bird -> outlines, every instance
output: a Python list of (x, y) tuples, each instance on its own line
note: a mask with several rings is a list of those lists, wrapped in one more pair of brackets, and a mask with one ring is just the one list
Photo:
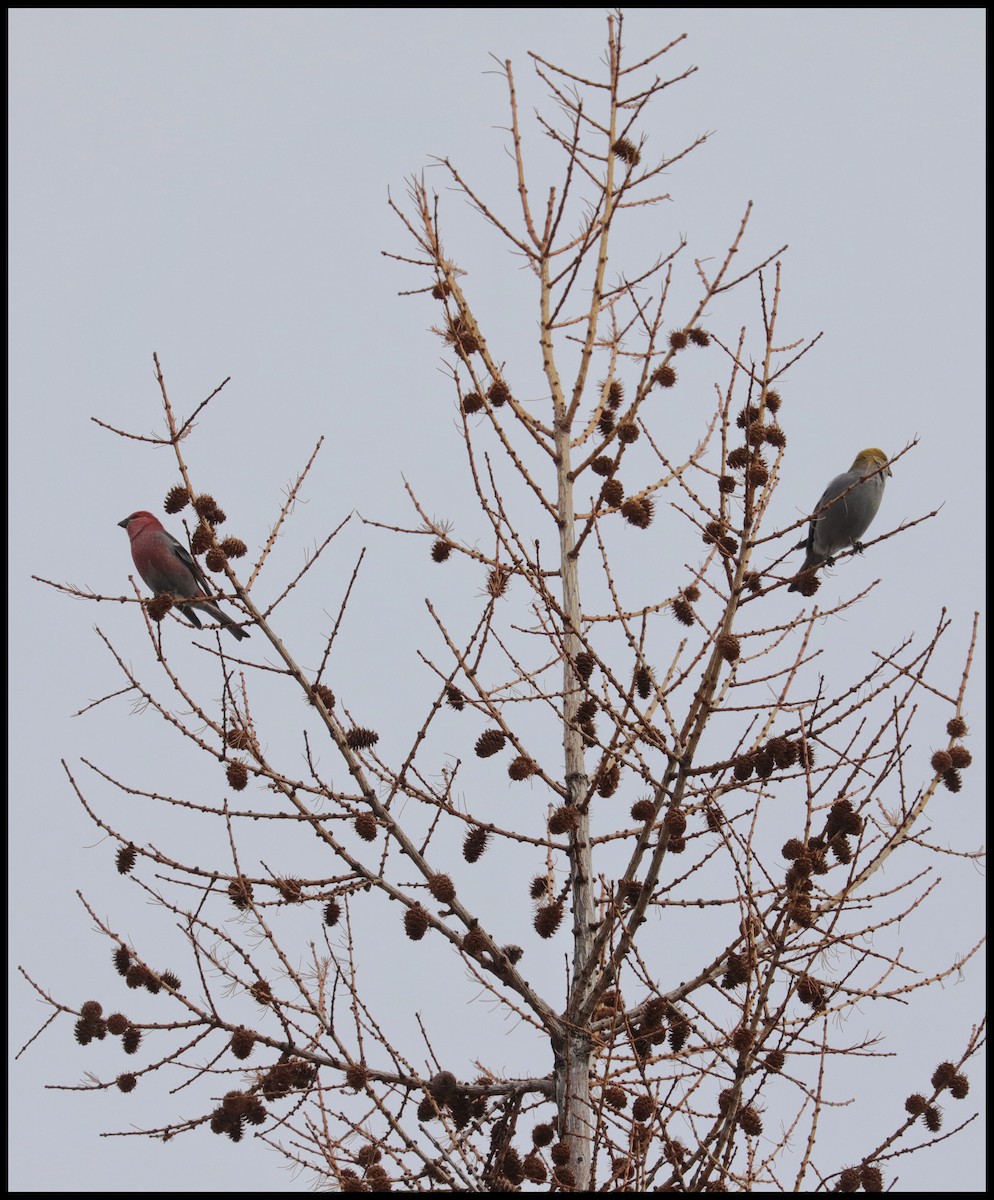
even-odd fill
[(140, 576), (156, 595), (168, 594), (177, 601), (180, 613), (192, 626), (203, 628), (195, 609), (199, 609), (225, 628), (239, 640), (248, 637), (248, 632), (231, 620), (210, 597), (211, 585), (204, 573), (187, 548), (168, 532), (154, 515), (146, 511), (136, 511), (117, 524), (128, 532), (133, 561)]
[[(849, 470), (833, 478), (824, 491), (811, 517), (806, 545), (806, 557), (799, 574), (810, 571), (821, 565), (833, 565), (835, 553), (850, 546), (861, 554), (863, 549), (860, 539), (870, 525), (880, 506), (887, 477), (892, 476), (887, 456), (880, 448), (868, 448), (859, 452)], [(787, 591), (801, 590), (796, 576)]]

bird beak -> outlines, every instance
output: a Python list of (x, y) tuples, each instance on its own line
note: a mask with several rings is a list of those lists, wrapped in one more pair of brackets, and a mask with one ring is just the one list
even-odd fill
[(128, 529), (127, 528), (130, 518), (126, 518), (118, 523), (118, 526), (124, 529)]

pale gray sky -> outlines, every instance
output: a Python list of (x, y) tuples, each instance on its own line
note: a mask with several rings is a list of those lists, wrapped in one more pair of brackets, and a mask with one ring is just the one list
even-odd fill
[[(30, 580), (32, 573), (120, 595), (132, 566), (118, 521), (136, 508), (157, 509), (176, 472), (172, 458), (108, 436), (89, 417), (145, 432), (161, 424), (150, 355), (159, 352), (174, 401), (186, 411), (230, 374), (226, 395), (198, 429), (189, 451), (252, 545), (261, 544), (286, 488), (321, 434), (329, 441), (282, 563), (297, 568), (307, 546), (352, 509), (411, 525), (401, 471), (438, 515), (451, 510), (456, 489), (437, 450), (453, 422), (429, 305), (396, 294), (421, 283), (379, 252), (410, 250), (385, 201), (436, 156), (451, 156), (488, 193), (511, 203), (504, 89), (488, 55), (512, 59), (529, 103), (536, 101), (526, 51), (590, 71), (605, 43), (602, 10), (512, 9), (11, 10), (10, 19), (10, 900), (12, 958), (61, 997), (111, 994), (105, 951), (74, 895), (79, 887), (116, 921), (132, 893), (106, 891), (108, 849), (84, 817), (58, 762), (91, 757), (129, 773), (127, 709), (71, 715), (120, 683), (94, 624), (143, 666), (150, 652), (133, 607), (75, 602)], [(795, 411), (777, 521), (785, 525), (811, 508), (823, 484), (867, 445), (895, 452), (917, 435), (922, 444), (896, 468), (876, 524), (882, 529), (941, 506), (939, 518), (841, 568), (820, 598), (881, 576), (884, 584), (832, 631), (842, 664), (934, 627), (943, 606), (952, 620), (950, 688), (984, 594), (984, 9), (662, 9), (630, 9), (625, 38), (633, 56), (688, 33), (676, 60), (701, 70), (659, 109), (647, 132), (656, 147), (675, 148), (704, 130), (715, 137), (667, 179), (673, 203), (655, 211), (645, 260), (685, 233), (696, 256), (720, 256), (751, 199), (750, 260), (786, 243), (783, 339), (826, 334), (789, 380)], [(153, 1092), (85, 1097), (42, 1089), (100, 1069), (64, 1021), (10, 1069), (12, 1191), (263, 1191), (302, 1188), (271, 1151), (201, 1133), (176, 1145), (97, 1137), (101, 1132), (174, 1119), (183, 1101)], [(519, 360), (516, 376), (538, 378), (533, 346), (514, 324), (518, 266), (453, 197), (448, 220), (451, 255), (478, 275), (481, 306)], [(415, 607), (435, 583), (422, 547), (391, 543), (358, 528), (328, 573), (325, 610), (334, 611), (357, 547), (370, 544), (375, 565), (360, 587), (360, 605), (391, 647), (398, 580), (411, 580)], [(950, 1055), (983, 1008), (982, 966), (913, 1013), (864, 1013), (868, 1030), (898, 1028), (898, 1063), (927, 1043)], [(933, 824), (933, 840), (971, 850), (984, 841), (982, 660), (978, 661), (967, 708), (976, 766)], [(960, 1139), (897, 1167), (901, 1190), (980, 1190), (984, 1179), (984, 1135), (979, 1122)], [(45, 1015), (15, 972), (11, 976), (11, 1045), (16, 1051)], [(966, 950), (982, 922), (935, 902), (935, 941)], [(301, 639), (316, 635), (324, 614), (303, 604), (293, 609)], [(370, 646), (357, 645), (341, 666), (368, 671)], [(909, 1088), (902, 1076), (880, 1103), (900, 1106)], [(169, 837), (142, 814), (135, 839)], [(651, 586), (651, 554), (636, 563)]]

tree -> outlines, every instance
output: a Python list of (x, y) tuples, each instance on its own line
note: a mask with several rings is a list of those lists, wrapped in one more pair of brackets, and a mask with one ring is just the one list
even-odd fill
[[(962, 706), (973, 641), (957, 688), (945, 684), (944, 616), (924, 644), (909, 640), (836, 689), (820, 682), (814, 661), (826, 613), (783, 604), (803, 519), (778, 529), (769, 517), (791, 423), (784, 377), (818, 340), (780, 347), (781, 251), (740, 269), (749, 208), (724, 257), (687, 266), (698, 292), (683, 300), (683, 242), (647, 260), (642, 246), (664, 173), (700, 142), (650, 162), (645, 113), (677, 79), (656, 78), (667, 50), (626, 67), (619, 16), (610, 22), (605, 79), (585, 80), (536, 57), (558, 117), (537, 119), (562, 161), (557, 183), (541, 191), (529, 164), (510, 63), (506, 72), (518, 213), (506, 219), (446, 160), (440, 169), (524, 264), (537, 298), (540, 383), (491, 335), (486, 296), (442, 249), (442, 204), (420, 179), (396, 209), (414, 246), (402, 254), (438, 313), (480, 525), (464, 510), (453, 525), (430, 516), (411, 485), (420, 526), (402, 532), (427, 540), (452, 598), (483, 591), (470, 629), (461, 604), (429, 603), (442, 651), (424, 651), (418, 676), (405, 661), (385, 685), (430, 687), (423, 719), (405, 741), (359, 711), (334, 662), (353, 615), (346, 590), (317, 669), (307, 670), (279, 619), (285, 598), (307, 586), (342, 525), (264, 607), (257, 586), (315, 461), (306, 464), (247, 579), (235, 568), (245, 545), (219, 532), (225, 516), (192, 477), (185, 450), (193, 418), (177, 418), (159, 371), (167, 434), (181, 475), (165, 511), (196, 511), (191, 543), (249, 621), (253, 654), (217, 640), (213, 683), (194, 691), (171, 665), (175, 627), (161, 597), (145, 607), (159, 675), (146, 681), (115, 652), (129, 693), (163, 715), (167, 736), (209, 756), (228, 784), (223, 802), (100, 774), (106, 785), (174, 809), (183, 854), (168, 853), (105, 818), (74, 767), (69, 777), (95, 822), (119, 842), (118, 868), (180, 924), (190, 957), (186, 983), (164, 968), (159, 945), (132, 945), (91, 907), (127, 985), (156, 995), (147, 1020), (51, 1000), (56, 1014), (73, 1012), (77, 1039), (137, 1054), (155, 1026), (172, 1035), (169, 1051), (95, 1086), (129, 1090), (194, 1061), (202, 1109), (152, 1132), (170, 1138), (205, 1125), (238, 1141), (255, 1126), (287, 1155), (344, 1188), (491, 1189), (528, 1183), (627, 1190), (777, 1186), (789, 1171), (801, 1186), (879, 1187), (889, 1155), (904, 1153), (921, 1126), (938, 1135), (942, 1091), (962, 1099), (979, 1028), (922, 1063), (922, 1085), (848, 1161), (821, 1162), (814, 1145), (834, 1118), (824, 1087), (840, 1056), (847, 1075), (875, 1050), (838, 1023), (863, 1001), (906, 998), (962, 968), (964, 957), (909, 975), (898, 940), (932, 885), (921, 830), (926, 804), (957, 790), (970, 761)], [(419, 968), (438, 979), (413, 1044), (384, 1004), (391, 989)], [(912, 716), (944, 731), (928, 776), (913, 786), (906, 765)], [(302, 774), (282, 742), (289, 691), (309, 701)], [(480, 991), (493, 1002), (464, 1055), (453, 1049), (451, 1024)], [(524, 1070), (505, 1077), (492, 1055), (504, 1019), (516, 1021)], [(738, 320), (721, 315), (740, 293), (758, 304), (758, 333), (722, 334)], [(633, 546), (660, 563), (649, 597), (627, 569)], [(626, 222), (639, 231), (637, 269), (624, 268)], [(906, 874), (883, 881), (881, 867), (899, 851)], [(827, 612), (859, 612), (858, 596)], [(800, 581), (803, 600), (818, 590), (811, 576)]]

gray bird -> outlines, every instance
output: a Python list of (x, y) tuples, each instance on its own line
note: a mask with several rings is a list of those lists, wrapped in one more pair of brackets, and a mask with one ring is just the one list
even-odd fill
[[(879, 448), (869, 448), (860, 452), (848, 471), (837, 476), (826, 487), (811, 518), (806, 546), (806, 556), (800, 572), (808, 571), (822, 564), (832, 566), (836, 553), (851, 546), (858, 551), (863, 551), (860, 539), (870, 525), (880, 506), (887, 477), (891, 476), (887, 455)], [(792, 592), (800, 589), (797, 579), (787, 589)]]

